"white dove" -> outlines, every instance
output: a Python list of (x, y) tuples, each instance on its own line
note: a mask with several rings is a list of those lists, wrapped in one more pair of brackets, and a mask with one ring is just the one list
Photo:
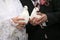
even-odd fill
[[(30, 18), (32, 19), (34, 17), (40, 18), (42, 16), (38, 15), (37, 16), (37, 11), (39, 11), (39, 8), (37, 7), (35, 7), (32, 12)], [(45, 21), (44, 23), (42, 23), (43, 26), (47, 26), (46, 25)], [(43, 28), (41, 25), (40, 23), (41, 28)]]
[(32, 12), (30, 18), (36, 17), (39, 18), (42, 16), (38, 15), (37, 16), (37, 11), (39, 11), (38, 7), (35, 7)]
[(20, 18), (24, 18), (26, 20), (21, 20), (21, 21), (26, 23), (27, 24), (29, 20), (29, 16), (28, 7), (26, 6), (25, 5), (23, 11), (20, 15)]

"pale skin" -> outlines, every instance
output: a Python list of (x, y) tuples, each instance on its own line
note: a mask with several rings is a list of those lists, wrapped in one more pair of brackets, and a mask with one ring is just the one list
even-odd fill
[(13, 22), (19, 25), (16, 26), (17, 29), (21, 29), (27, 24), (25, 22), (21, 22), (20, 20), (24, 20), (24, 18), (20, 18), (19, 16), (12, 18)]
[(43, 13), (39, 12), (36, 14), (42, 16), (40, 18), (34, 17), (33, 18), (29, 20), (31, 24), (35, 26), (38, 25), (39, 25), (44, 22), (47, 21), (47, 15)]
[[(42, 16), (40, 18), (34, 17), (28, 21), (34, 26), (39, 25), (44, 22), (47, 21), (47, 17), (46, 14), (39, 12), (36, 14)], [(25, 22), (21, 22), (20, 20), (24, 20), (24, 18), (21, 18), (18, 16), (13, 18), (12, 19), (14, 23), (18, 23), (19, 25), (16, 26), (16, 28), (21, 29), (27, 24)]]

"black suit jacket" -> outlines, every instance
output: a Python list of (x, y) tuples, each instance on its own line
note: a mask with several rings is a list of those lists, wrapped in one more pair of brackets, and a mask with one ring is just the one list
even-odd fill
[[(45, 29), (41, 29), (41, 28), (38, 24), (37, 26), (33, 26), (29, 23), (26, 27), (27, 27), (27, 31), (29, 35), (29, 40), (45, 40), (44, 34), (46, 33), (48, 37), (48, 40), (56, 40), (54, 39), (59, 40), (60, 40), (60, 21), (59, 23), (60, 19), (60, 0), (48, 0), (49, 4), (50, 5), (40, 5), (40, 12), (45, 13), (46, 14), (48, 19), (47, 26)], [(32, 0), (19, 0), (22, 2), (23, 6), (26, 5), (27, 5), (29, 9), (28, 8), (30, 15), (34, 7), (31, 1)]]

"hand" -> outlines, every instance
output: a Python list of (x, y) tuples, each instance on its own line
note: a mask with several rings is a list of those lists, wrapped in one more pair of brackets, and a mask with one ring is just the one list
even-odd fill
[[(12, 20), (15, 24), (18, 24), (16, 27), (16, 28), (21, 29), (27, 24), (25, 22), (21, 22), (25, 20), (23, 18), (19, 18), (19, 16), (12, 18)], [(23, 20), (21, 21), (21, 20)]]
[(35, 26), (35, 25), (39, 25), (46, 21), (47, 21), (47, 17), (46, 14), (44, 14), (40, 12), (36, 15), (42, 16), (38, 18), (39, 17), (32, 17), (34, 18), (30, 19), (30, 23)]

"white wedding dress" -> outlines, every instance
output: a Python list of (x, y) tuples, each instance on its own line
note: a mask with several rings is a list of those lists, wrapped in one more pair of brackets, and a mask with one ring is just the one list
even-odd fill
[(15, 27), (16, 25), (12, 23), (11, 18), (18, 16), (22, 13), (23, 9), (23, 8), (20, 1), (18, 0), (0, 0), (0, 40), (27, 40), (27, 38), (26, 29), (24, 28), (21, 30), (19, 30)]

